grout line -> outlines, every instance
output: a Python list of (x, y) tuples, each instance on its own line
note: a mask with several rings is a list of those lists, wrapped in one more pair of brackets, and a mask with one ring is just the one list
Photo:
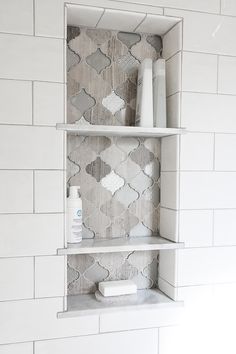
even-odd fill
[(182, 92), (184, 93), (197, 94), (208, 95), (221, 96), (236, 97), (236, 94), (229, 93), (213, 92), (192, 91), (183, 90)]
[(105, 13), (105, 8), (103, 8), (103, 11), (95, 26), (96, 29), (98, 25), (102, 18)]
[(63, 169), (33, 169), (35, 168), (31, 169), (13, 169), (15, 168), (9, 169), (1, 169), (0, 167), (0, 171), (17, 171), (21, 172), (28, 171), (60, 171), (64, 172), (67, 170)]
[(32, 182), (33, 186), (33, 214), (35, 214), (35, 172), (33, 169), (33, 184)]
[[(182, 12), (181, 11), (191, 12), (195, 13), (195, 12), (199, 13), (212, 15), (219, 16), (219, 12), (209, 12), (197, 10), (185, 9), (183, 8), (167, 7), (165, 5), (164, 9), (175, 10)], [(150, 4), (146, 4), (144, 0), (144, 2), (138, 2), (134, 1), (131, 3), (135, 5), (139, 5), (148, 6), (154, 8), (162, 8), (164, 7), (157, 6)], [(126, 3), (130, 5), (130, 2), (123, 0), (111, 0), (109, 1), (115, 2)], [(221, 16), (234, 17), (236, 16), (223, 15)], [(178, 18), (180, 16), (170, 16), (172, 17), (176, 17)], [(168, 16), (170, 15), (166, 15), (164, 16)]]
[(52, 81), (44, 80), (37, 80), (27, 79), (11, 78), (0, 77), (0, 80), (18, 81), (28, 82), (32, 82), (33, 80), (33, 82), (46, 83), (59, 84), (64, 85), (67, 83), (65, 82)]
[(147, 17), (147, 12), (144, 17), (141, 21), (134, 29), (132, 32), (136, 32), (140, 26), (141, 26), (146, 19)]
[(217, 55), (217, 82), (216, 89), (216, 93), (219, 94), (219, 61), (220, 57), (221, 56)]
[(213, 216), (212, 224), (213, 222), (212, 227), (212, 245), (214, 248), (215, 244), (215, 238), (214, 240), (215, 232), (215, 213), (214, 209), (212, 210)]
[(35, 341), (33, 341), (33, 354), (35, 354)]
[(35, 257), (39, 258), (46, 257), (63, 257), (66, 255), (59, 255), (56, 253), (54, 254), (40, 254), (24, 255), (20, 256), (22, 255), (5, 256), (0, 256), (0, 259), (9, 259), (26, 258), (31, 258)]
[(35, 88), (34, 85), (34, 81), (32, 81), (32, 113), (31, 111), (32, 117), (32, 125), (34, 125), (34, 92)]
[(236, 52), (235, 55), (225, 54), (219, 53), (207, 52), (203, 51), (199, 51), (195, 50), (196, 51), (185, 49), (182, 51), (184, 52), (196, 54), (209, 55), (215, 56), (224, 57), (236, 58)]
[(53, 299), (61, 299), (64, 297), (60, 295), (61, 296), (57, 296), (41, 297), (35, 297), (25, 298), (21, 298), (6, 300), (0, 300), (0, 304), (6, 302), (10, 303), (14, 302), (25, 301), (40, 300)]
[(160, 327), (158, 327), (157, 330), (157, 354), (161, 353), (160, 352)]
[(215, 141), (216, 139), (215, 140), (216, 136), (216, 135), (214, 132), (213, 137), (213, 170), (214, 172), (218, 172), (220, 171), (216, 171), (215, 168), (215, 160), (216, 156), (215, 149), (216, 145)]
[[(12, 127), (10, 126), (17, 127), (32, 127), (32, 124), (12, 124), (4, 123), (0, 123), (0, 126), (5, 126)], [(51, 128), (49, 129), (53, 128), (56, 129), (56, 125), (50, 126), (52, 125), (33, 125), (33, 127), (44, 128)]]
[(36, 26), (36, 21), (35, 6), (35, 0), (33, 0), (33, 36), (37, 35), (36, 34), (36, 28), (35, 30)]
[(36, 296), (36, 258), (34, 255), (33, 260), (33, 264), (34, 280), (33, 293), (33, 297), (35, 300)]
[(34, 216), (32, 215), (65, 215), (65, 212), (34, 212), (36, 213), (30, 212), (11, 212), (13, 213), (9, 212), (0, 212), (0, 216), (3, 215), (30, 215)]

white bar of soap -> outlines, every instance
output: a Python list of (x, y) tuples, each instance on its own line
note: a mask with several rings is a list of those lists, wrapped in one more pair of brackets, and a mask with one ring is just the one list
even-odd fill
[(126, 295), (131, 294), (135, 294), (137, 291), (137, 286), (133, 281), (129, 280), (120, 280), (118, 281), (111, 281), (101, 282), (98, 284), (98, 288), (101, 293), (104, 297), (113, 296)]

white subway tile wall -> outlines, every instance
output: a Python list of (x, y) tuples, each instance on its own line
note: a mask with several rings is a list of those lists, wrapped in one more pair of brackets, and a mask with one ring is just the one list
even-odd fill
[(0, 301), (22, 299), (33, 298), (34, 290), (34, 261), (33, 257), (23, 257), (19, 258), (0, 258), (0, 286), (1, 290), (0, 295)]
[(54, 126), (58, 123), (63, 123), (64, 119), (64, 92), (65, 88), (63, 84), (59, 83), (43, 82), (37, 82), (39, 81), (33, 83), (33, 99), (34, 97), (33, 105), (34, 109), (33, 116), (33, 121), (34, 125), (39, 125)]
[(35, 193), (35, 213), (60, 212), (64, 212), (64, 175), (63, 171), (48, 171), (50, 170), (45, 171), (41, 170), (42, 171), (35, 171), (34, 179)]
[(64, 295), (65, 279), (64, 273), (65, 267), (65, 256), (41, 256), (35, 258), (35, 298), (46, 297), (51, 297), (62, 296)]
[(79, 349), (80, 354), (85, 354), (92, 353), (95, 347), (99, 353), (110, 354), (112, 349), (112, 354), (129, 354), (131, 348), (137, 354), (142, 354), (147, 351), (150, 354), (156, 354), (158, 339), (158, 329), (147, 329), (143, 330), (126, 332), (102, 334), (98, 336), (93, 336), (77, 337), (64, 339), (36, 342), (35, 347), (35, 354), (49, 354), (54, 353), (61, 354), (65, 354), (69, 352), (72, 354), (77, 354)]
[(37, 80), (48, 81), (63, 82), (63, 40), (39, 37), (5, 34), (1, 33), (0, 36), (0, 50), (2, 54), (0, 58), (0, 78), (6, 78), (28, 80)]
[[(0, 203), (0, 213), (33, 213), (33, 171), (11, 170), (0, 170), (0, 196), (1, 194)], [(9, 139), (9, 137), (4, 137)], [(15, 155), (17, 151), (16, 148)], [(4, 151), (7, 153), (7, 150)], [(3, 127), (2, 125), (1, 131)]]
[[(28, 125), (32, 124), (32, 83), (29, 81), (3, 80), (0, 80), (0, 123), (11, 124), (24, 124)], [(14, 97), (14, 103), (12, 102)]]
[[(64, 68), (63, 59), (65, 31), (64, 24), (64, 0), (10, 0), (0, 2), (0, 148), (1, 152), (0, 169), (0, 221), (2, 229), (0, 240), (0, 328), (0, 354), (43, 354), (77, 352), (79, 346), (83, 354), (95, 348), (98, 354), (109, 352), (111, 347), (117, 352), (130, 353), (130, 347), (136, 354), (145, 352), (163, 354), (180, 354), (207, 352), (235, 354), (233, 317), (235, 313), (236, 254), (235, 245), (235, 226), (236, 206), (235, 170), (236, 100), (235, 70), (236, 44), (233, 35), (236, 29), (236, 6), (233, 0), (129, 0), (125, 2), (102, 0), (98, 6), (141, 13), (162, 14), (184, 18), (183, 39), (177, 27), (164, 38), (176, 43), (176, 49), (166, 47), (165, 57), (169, 58), (183, 46), (184, 52), (173, 56), (168, 62), (168, 95), (172, 95), (167, 100), (169, 126), (184, 126), (192, 133), (182, 137), (180, 147), (174, 139), (164, 140), (162, 156), (166, 161), (162, 163), (162, 217), (170, 220), (170, 225), (162, 227), (164, 237), (184, 241), (187, 249), (160, 253), (160, 286), (171, 294), (186, 301), (186, 326), (182, 328), (183, 337), (174, 327), (156, 329), (136, 330), (142, 328), (172, 325), (181, 317), (178, 310), (133, 311), (125, 313), (103, 314), (100, 319), (96, 316), (63, 319), (57, 319), (56, 313), (63, 310), (63, 297), (64, 259), (56, 255), (57, 248), (63, 247), (63, 215), (60, 177), (64, 168), (63, 147), (63, 134), (50, 127), (64, 120)], [(75, 0), (74, 4), (97, 6), (97, 0)], [(57, 186), (52, 187), (52, 174), (58, 177)], [(97, 334), (108, 331), (126, 331), (121, 333)], [(225, 299), (231, 299), (225, 312)], [(182, 73), (180, 58), (183, 54)], [(198, 332), (198, 341), (194, 340)]]
[[(11, 212), (4, 208), (4, 214), (0, 214), (1, 233), (0, 244), (0, 257), (10, 257), (42, 255), (55, 255), (58, 248), (62, 248), (64, 243), (64, 215), (59, 213), (57, 214), (50, 213), (46, 214), (32, 214), (33, 210), (27, 211), (32, 213), (27, 215), (23, 207), (20, 210), (21, 214), (5, 214)], [(21, 185), (19, 185), (17, 190), (13, 190), (13, 198), (22, 202), (21, 190)], [(25, 193), (23, 188), (22, 193)]]
[(192, 133), (188, 132), (190, 133), (184, 135), (180, 137), (180, 149), (181, 153), (180, 158), (180, 170), (212, 170), (214, 163), (214, 134), (202, 133)]
[(20, 353), (29, 354), (33, 354), (33, 342), (30, 342), (26, 343), (21, 343), (5, 345), (0, 345), (0, 354), (22, 354)]
[(1, 155), (0, 168), (3, 169), (63, 169), (63, 133), (52, 127), (42, 127), (7, 125), (1, 126), (0, 135), (0, 150), (2, 151)]
[(183, 52), (183, 64), (182, 87), (183, 91), (203, 92), (216, 93), (217, 91), (217, 59), (218, 61), (217, 55), (212, 55), (200, 53), (187, 52)]
[(34, 22), (33, 13), (34, 12), (33, 5), (33, 0), (20, 0), (22, 1), (14, 0), (10, 0), (6, 1), (0, 1), (0, 32), (5, 32), (21, 34), (33, 35)]

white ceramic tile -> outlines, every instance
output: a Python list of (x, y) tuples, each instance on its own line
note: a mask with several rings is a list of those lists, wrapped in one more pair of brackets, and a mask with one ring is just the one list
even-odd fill
[(236, 282), (236, 247), (211, 247), (209, 248), (196, 248), (192, 249), (178, 250), (178, 286), (185, 286), (203, 284), (217, 283), (226, 282)]
[[(63, 233), (64, 227), (64, 214), (13, 214), (11, 215), (0, 215), (1, 232), (0, 245), (0, 257), (11, 257), (56, 254), (58, 248), (63, 247), (64, 243)], [(19, 197), (19, 202), (22, 202), (20, 192), (22, 187), (18, 185), (18, 189), (14, 194), (14, 199), (16, 195)]]
[(234, 172), (229, 173), (225, 172), (180, 172), (180, 209), (203, 209), (226, 208), (236, 208), (236, 185), (235, 183), (236, 173)]
[(163, 56), (166, 60), (175, 54), (182, 49), (182, 20), (181, 22), (177, 24), (169, 31), (164, 35), (163, 40), (163, 52), (162, 54)]
[(64, 286), (65, 280), (64, 276), (65, 266), (65, 256), (43, 256), (35, 258), (35, 297), (45, 297), (64, 296)]
[(218, 246), (229, 245), (236, 245), (236, 210), (215, 210), (214, 213), (214, 245)]
[(181, 53), (179, 52), (172, 57), (168, 60), (166, 62), (166, 92), (167, 96), (171, 95), (181, 90)]
[(1, 169), (63, 169), (63, 132), (58, 131), (54, 128), (45, 127), (15, 126), (2, 126), (0, 133), (0, 149), (2, 152), (0, 164)]
[(178, 241), (178, 212), (175, 210), (168, 209), (164, 208), (160, 208), (160, 235), (165, 238), (169, 239), (176, 242)]
[(26, 300), (20, 301), (0, 302), (1, 323), (5, 324), (1, 328), (0, 344), (38, 340), (73, 336), (86, 335), (98, 333), (98, 316), (86, 316), (61, 320), (57, 318), (57, 313), (63, 310), (63, 298), (47, 298), (45, 299)]
[(123, 11), (116, 10), (106, 9), (103, 15), (97, 25), (97, 28), (103, 28), (108, 29), (119, 30), (126, 31), (132, 32), (141, 23), (145, 16), (145, 14), (144, 13), (140, 13)]
[[(60, 38), (64, 38), (64, 0), (53, 0), (47, 1), (35, 0), (35, 17), (36, 21), (35, 23), (36, 35), (55, 37)], [(113, 2), (104, 0), (99, 2), (99, 6), (106, 8), (118, 10), (129, 11), (134, 12), (134, 6), (132, 3), (118, 2)], [(135, 4), (135, 11), (146, 14), (147, 12), (155, 14), (163, 14), (163, 8), (154, 6), (148, 6), (144, 4)], [(97, 8), (98, 4), (97, 0), (90, 0), (85, 2), (80, 0), (74, 0), (73, 5), (77, 4), (82, 6), (87, 5)], [(90, 22), (90, 18), (86, 17), (84, 23), (87, 27)], [(118, 29), (123, 30), (121, 27)]]
[(35, 345), (35, 354), (52, 354), (50, 353), (64, 354), (68, 353), (77, 354), (79, 349), (80, 354), (85, 354), (92, 353), (96, 347), (97, 353), (110, 354), (112, 349), (112, 354), (130, 354), (130, 349), (137, 354), (142, 354), (148, 351), (149, 354), (156, 354), (156, 349), (158, 345), (158, 329), (148, 329), (144, 330), (127, 332), (115, 333), (102, 334), (95, 336), (90, 336), (70, 338), (38, 342)]
[(181, 94), (179, 93), (177, 93), (167, 98), (167, 127), (172, 128), (181, 127), (180, 121), (180, 117), (181, 99)]
[(63, 82), (63, 40), (31, 36), (10, 35), (6, 34), (0, 34), (0, 49), (1, 53), (0, 60), (0, 77), (3, 78), (19, 79)]
[(177, 282), (177, 254), (175, 250), (164, 250), (160, 252), (159, 257), (159, 276), (173, 286), (176, 286)]
[(170, 9), (165, 9), (165, 15), (180, 16), (184, 18), (183, 35), (183, 49), (189, 51), (216, 54), (232, 55), (232, 56), (236, 55), (236, 45), (235, 41), (228, 40), (236, 30), (236, 25), (235, 18), (231, 17), (211, 14), (206, 14), (198, 12), (186, 11)]
[(234, 0), (222, 0), (221, 3), (221, 12), (222, 14), (236, 16), (236, 4)]
[[(100, 328), (101, 332), (128, 330), (146, 328), (152, 328), (171, 325), (178, 324), (180, 321), (182, 313), (182, 307), (176, 308), (162, 308), (149, 310), (135, 311), (127, 311), (119, 312), (104, 314), (100, 316)], [(130, 347), (129, 349), (128, 354), (130, 351)]]
[(181, 210), (179, 213), (179, 241), (184, 243), (186, 247), (198, 247), (211, 246), (213, 242), (213, 210)]
[(34, 82), (34, 95), (33, 93), (34, 101), (34, 111), (33, 120), (35, 125), (44, 125), (53, 126), (57, 123), (64, 123), (64, 91), (65, 89), (63, 84), (56, 83), (38, 82)]
[(181, 136), (180, 139), (180, 170), (213, 170), (214, 150), (214, 134), (202, 133), (188, 133)]
[(183, 329), (178, 326), (172, 326), (170, 327), (163, 327), (159, 329), (159, 354), (174, 354), (172, 353), (179, 354), (186, 354), (183, 350), (185, 345), (184, 336), (181, 336), (181, 330)]
[(32, 82), (23, 81), (5, 80), (0, 80), (0, 123), (13, 124), (32, 124)]
[(215, 169), (221, 171), (236, 171), (235, 151), (236, 147), (236, 134), (216, 134), (215, 137)]
[(45, 2), (40, 1), (42, 0), (35, 0), (35, 34), (39, 36), (46, 36), (60, 38), (64, 38), (65, 27), (64, 22), (65, 18), (64, 9), (64, 0), (52, 0)]
[(64, 190), (65, 192), (64, 183), (64, 175), (63, 171), (35, 171), (35, 179), (34, 183), (35, 189), (35, 212), (43, 213), (52, 212), (63, 212), (64, 208)]
[(33, 354), (33, 342), (30, 342), (26, 343), (21, 343), (5, 345), (1, 345), (0, 348), (0, 354)]
[(182, 82), (182, 90), (185, 91), (202, 92), (217, 93), (217, 56), (213, 55), (198, 53), (187, 52), (183, 52)]
[(95, 27), (104, 11), (104, 9), (100, 7), (91, 7), (87, 6), (77, 5), (68, 4), (67, 7), (67, 24), (71, 26), (80, 26)]
[(136, 32), (140, 32), (151, 33), (156, 34), (161, 36), (171, 29), (174, 25), (180, 21), (181, 20), (173, 17), (167, 17), (147, 14), (147, 15), (141, 24), (136, 28)]
[[(173, 8), (177, 8), (195, 11), (200, 11), (207, 12), (218, 13), (220, 9), (220, 1), (218, 0), (198, 1), (200, 0), (158, 0), (158, 5), (161, 6)], [(151, 5), (157, 6), (155, 5), (157, 4), (156, 0), (150, 0), (147, 2)], [(135, 2), (135, 3), (139, 2), (143, 3), (143, 0), (128, 0), (131, 2)]]
[(0, 32), (19, 33), (24, 34), (28, 34), (33, 35), (33, 4), (32, 0), (20, 0), (22, 1), (14, 0), (10, 0), (6, 1), (0, 1)]
[(34, 266), (33, 257), (23, 257), (19, 258), (0, 258), (0, 289), (1, 287), (0, 296), (0, 301), (1, 301), (32, 298), (34, 293)]
[(177, 209), (178, 205), (178, 173), (174, 172), (162, 172), (161, 175), (161, 206), (164, 207), (173, 209)]
[(1, 170), (0, 173), (0, 196), (1, 194), (0, 203), (0, 213), (29, 213), (33, 212), (33, 171), (5, 171)]
[(235, 84), (236, 76), (236, 58), (233, 57), (221, 56), (219, 58), (219, 63), (218, 84), (218, 91), (219, 93), (228, 94), (236, 94), (236, 82)]
[(195, 131), (212, 132), (236, 132), (236, 122), (235, 118), (236, 102), (236, 96), (222, 95), (209, 94), (191, 93), (184, 92), (182, 95), (182, 126), (186, 127), (187, 129)]
[(164, 171), (175, 171), (178, 169), (179, 163), (179, 136), (168, 136), (170, 137), (166, 137), (162, 138), (161, 143), (161, 170)]

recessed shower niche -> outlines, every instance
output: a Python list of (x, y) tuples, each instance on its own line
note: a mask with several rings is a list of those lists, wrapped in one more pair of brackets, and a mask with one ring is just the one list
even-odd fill
[[(160, 250), (177, 248), (183, 246), (160, 237), (160, 197), (161, 141), (158, 137), (182, 133), (173, 117), (173, 96), (178, 93), (178, 82), (181, 58), (178, 52), (181, 39), (181, 20), (176, 18), (72, 5), (67, 8), (67, 122), (57, 127), (67, 131), (67, 185), (79, 185), (83, 204), (83, 240), (81, 244), (69, 245), (57, 253), (67, 256), (67, 290), (68, 298), (66, 310), (61, 316), (77, 312), (81, 314), (87, 311), (102, 311), (113, 306), (98, 302), (94, 295), (99, 281), (131, 279), (138, 285), (138, 300), (128, 306), (167, 303), (173, 303), (157, 290), (148, 290), (158, 288), (158, 255)], [(137, 87), (137, 79), (138, 67), (143, 59), (148, 58), (155, 60), (161, 57), (167, 58), (167, 76), (168, 128), (155, 128), (145, 129), (134, 127)], [(118, 305), (123, 307), (125, 303)]]

